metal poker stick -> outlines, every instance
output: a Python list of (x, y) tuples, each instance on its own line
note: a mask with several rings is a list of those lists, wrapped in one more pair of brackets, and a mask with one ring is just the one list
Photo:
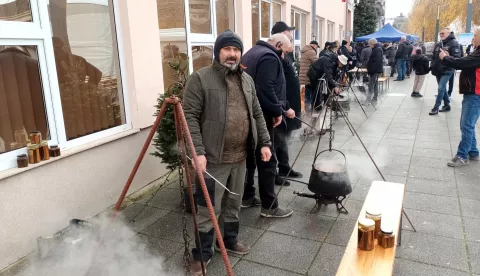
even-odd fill
[[(231, 191), (222, 183), (209, 173), (205, 169), (204, 173), (208, 175), (210, 177), (216, 182), (222, 186), (225, 190), (231, 194), (239, 196), (241, 196), (237, 193), (235, 193)], [(187, 158), (193, 163), (193, 161), (187, 154)]]

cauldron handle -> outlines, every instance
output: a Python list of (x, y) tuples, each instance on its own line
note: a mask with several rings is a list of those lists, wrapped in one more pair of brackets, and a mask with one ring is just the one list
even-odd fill
[(314, 167), (317, 159), (321, 154), (327, 151), (334, 151), (338, 152), (343, 155), (345, 162), (345, 166), (346, 164), (346, 157), (344, 153), (338, 150), (334, 149), (327, 149), (322, 151), (316, 155), (313, 162), (312, 167)]

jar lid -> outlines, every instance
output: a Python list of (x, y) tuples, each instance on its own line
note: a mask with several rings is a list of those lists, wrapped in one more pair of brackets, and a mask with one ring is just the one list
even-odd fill
[(381, 217), (382, 216), (382, 212), (379, 210), (375, 208), (370, 208), (366, 210), (366, 214), (369, 215), (377, 217)]
[(25, 158), (28, 156), (25, 154), (21, 154), (16, 156), (18, 157), (16, 158)]
[(358, 222), (358, 224), (359, 224), (366, 227), (370, 227), (375, 226), (375, 222), (371, 219), (365, 218), (360, 218)]
[(50, 147), (51, 149), (55, 149), (58, 148), (58, 145), (51, 145)]
[(40, 131), (33, 131), (28, 134), (32, 135), (35, 135), (40, 134)]
[(391, 227), (388, 225), (381, 225), (381, 232), (387, 234), (393, 234), (393, 230), (392, 227)]
[(42, 140), (40, 144), (41, 145), (43, 146), (48, 145), (48, 141), (46, 140)]

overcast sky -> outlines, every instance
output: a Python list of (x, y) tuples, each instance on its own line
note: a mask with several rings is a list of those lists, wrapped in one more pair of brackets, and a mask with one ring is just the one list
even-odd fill
[(402, 13), (406, 16), (407, 16), (411, 9), (412, 8), (413, 0), (386, 0), (386, 18), (392, 18), (398, 16)]

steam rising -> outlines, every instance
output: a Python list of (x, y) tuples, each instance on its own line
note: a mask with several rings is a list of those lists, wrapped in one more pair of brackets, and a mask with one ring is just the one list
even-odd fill
[[(126, 226), (124, 222), (119, 218), (112, 222), (106, 215), (94, 220), (90, 221), (98, 226), (94, 235), (90, 229), (75, 227), (69, 236), (62, 240), (65, 242), (57, 244), (44, 259), (32, 261), (27, 268), (21, 275), (42, 276), (128, 276), (132, 275), (153, 276), (161, 276), (174, 275), (165, 273), (162, 267), (163, 257), (153, 255), (135, 233)], [(97, 242), (101, 239), (101, 243)]]

